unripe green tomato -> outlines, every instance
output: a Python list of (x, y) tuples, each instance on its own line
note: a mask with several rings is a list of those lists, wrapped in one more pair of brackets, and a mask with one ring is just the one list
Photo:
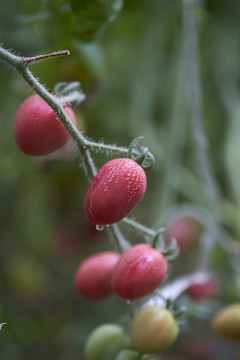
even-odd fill
[(144, 308), (137, 314), (132, 323), (131, 328), (130, 334), (131, 342), (134, 348), (141, 353), (146, 354), (154, 354), (166, 349), (174, 342), (178, 334), (178, 326), (173, 316), (170, 311), (162, 307), (155, 305)]
[(125, 349), (123, 350), (119, 353), (115, 359), (116, 360), (139, 360), (140, 358), (140, 354), (132, 350)]
[(116, 355), (123, 349), (127, 347), (127, 340), (124, 333), (123, 328), (118, 325), (114, 324), (103, 324), (94, 329), (88, 338), (86, 344), (85, 348), (85, 352), (86, 360), (113, 360)]
[(214, 332), (219, 335), (230, 339), (235, 339), (240, 340), (240, 302), (236, 303), (234, 303), (229, 305), (225, 307), (216, 314), (213, 318), (211, 322), (211, 327), (213, 331)]

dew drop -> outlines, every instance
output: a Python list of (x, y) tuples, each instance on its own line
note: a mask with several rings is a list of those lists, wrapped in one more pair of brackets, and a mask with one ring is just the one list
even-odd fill
[(133, 303), (133, 301), (132, 300), (128, 300), (126, 301), (127, 305), (131, 306)]
[(103, 231), (105, 227), (104, 225), (96, 225), (96, 230), (101, 231)]

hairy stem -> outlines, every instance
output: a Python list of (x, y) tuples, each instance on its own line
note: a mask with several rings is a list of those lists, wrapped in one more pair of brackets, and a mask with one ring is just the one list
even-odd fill
[(25, 64), (27, 65), (40, 61), (44, 59), (46, 59), (54, 57), (70, 55), (70, 54), (69, 50), (61, 50), (63, 51), (59, 51), (47, 54), (35, 56), (33, 57), (25, 57), (24, 60)]
[(125, 223), (130, 226), (140, 231), (146, 235), (153, 237), (156, 235), (156, 231), (152, 230), (152, 229), (145, 226), (139, 223), (134, 220), (127, 217), (126, 217), (121, 221), (124, 223)]
[(130, 245), (121, 232), (119, 228), (118, 224), (112, 224), (110, 228), (113, 234), (115, 240), (115, 244), (119, 253), (122, 253), (130, 247)]

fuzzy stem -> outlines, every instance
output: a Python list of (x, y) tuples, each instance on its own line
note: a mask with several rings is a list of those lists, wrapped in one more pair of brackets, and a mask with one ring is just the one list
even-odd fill
[(44, 59), (46, 59), (54, 57), (70, 55), (70, 54), (69, 50), (61, 50), (63, 51), (59, 51), (47, 54), (35, 56), (33, 57), (27, 57), (23, 58), (25, 63), (25, 65), (27, 65), (35, 63)]
[(124, 237), (121, 232), (119, 228), (118, 224), (112, 224), (110, 227), (111, 230), (114, 236), (115, 242), (115, 244), (117, 248), (119, 253), (123, 253), (124, 251), (130, 247), (130, 245)]
[(149, 236), (154, 237), (156, 235), (156, 231), (152, 230), (152, 229), (145, 226), (139, 223), (134, 220), (127, 217), (126, 217), (121, 221), (124, 223), (125, 223), (130, 226), (138, 230), (139, 230), (145, 234)]
[(73, 91), (75, 92), (72, 92), (68, 95), (59, 97), (58, 96), (57, 101), (59, 105), (63, 105), (67, 103), (70, 104), (74, 102), (78, 103), (84, 100), (85, 99), (85, 95), (84, 94), (80, 95), (78, 91)]
[(20, 57), (13, 54), (9, 51), (5, 49), (0, 46), (0, 59), (5, 62), (9, 65), (13, 67), (13, 68), (17, 68), (19, 66), (17, 65), (23, 64), (23, 58)]

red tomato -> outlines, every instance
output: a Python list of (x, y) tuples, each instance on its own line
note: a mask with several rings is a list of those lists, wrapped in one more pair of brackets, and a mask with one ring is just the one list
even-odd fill
[[(25, 154), (39, 156), (49, 154), (62, 147), (69, 139), (71, 135), (70, 134), (54, 111), (39, 95), (35, 94), (25, 100), (19, 108), (16, 115), (14, 127), (14, 134), (17, 145)], [(76, 124), (75, 116), (70, 106), (66, 104), (63, 106), (65, 111), (74, 125)]]
[(89, 221), (97, 225), (105, 225), (115, 223), (123, 219), (138, 203), (142, 198), (146, 189), (146, 177), (145, 172), (141, 166), (136, 162), (128, 158), (117, 158), (106, 163), (99, 171), (91, 183), (86, 195), (84, 206), (86, 215)]
[(219, 295), (221, 286), (220, 280), (218, 276), (214, 273), (212, 273), (207, 281), (203, 283), (197, 283), (190, 286), (187, 290), (188, 295), (197, 300), (206, 299), (216, 298)]
[(168, 233), (170, 237), (175, 238), (181, 250), (184, 250), (188, 248), (196, 241), (198, 234), (197, 235), (197, 230), (195, 222), (191, 219), (186, 217), (182, 217), (174, 221), (169, 225), (168, 229)]
[(111, 282), (111, 277), (113, 269), (118, 261), (120, 257), (120, 255), (114, 252), (103, 252), (92, 256), (85, 260), (79, 267), (76, 273), (75, 278), (75, 285), (78, 291), (85, 297), (89, 299), (96, 300), (102, 299), (106, 297), (112, 293)]
[(168, 271), (168, 263), (164, 256), (158, 251), (149, 245), (145, 244), (137, 244), (132, 247), (123, 254), (113, 271), (111, 283), (114, 291), (121, 297), (128, 300), (134, 300), (146, 296), (156, 289), (163, 281)]

